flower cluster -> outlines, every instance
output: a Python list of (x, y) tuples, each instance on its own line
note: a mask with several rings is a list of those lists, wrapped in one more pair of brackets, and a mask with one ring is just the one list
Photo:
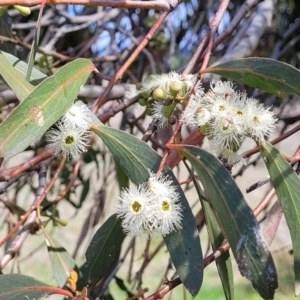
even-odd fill
[(188, 96), (195, 83), (196, 79), (196, 75), (185, 75), (179, 74), (175, 72), (170, 72), (170, 73), (158, 75), (151, 75), (144, 80), (139, 90), (143, 93), (148, 93), (149, 95), (152, 93), (153, 98), (158, 101), (168, 99), (175, 99), (180, 100), (185, 97)]
[(182, 207), (179, 201), (179, 195), (171, 181), (168, 177), (154, 174), (150, 174), (150, 178), (147, 182), (129, 189), (123, 190), (119, 199), (120, 203), (117, 209), (117, 213), (118, 217), (122, 218), (122, 226), (125, 233), (134, 236), (150, 236), (151, 237), (160, 234), (164, 236), (181, 227), (182, 213), (181, 215)]
[(54, 151), (54, 156), (60, 156), (64, 157), (68, 159), (72, 158), (76, 159), (79, 154), (86, 151), (87, 143), (90, 137), (89, 127), (92, 120), (92, 113), (86, 105), (80, 101), (75, 102), (56, 124), (56, 128), (51, 128), (46, 134), (47, 148)]
[(213, 81), (211, 84), (211, 89), (208, 93), (204, 94), (203, 90), (199, 89), (193, 98), (190, 105), (187, 109), (184, 118), (184, 123), (188, 125), (192, 125), (196, 127), (201, 127), (202, 133), (206, 135), (210, 141), (213, 149), (217, 155), (227, 159), (228, 163), (233, 164), (243, 159), (237, 154), (237, 150), (239, 149), (244, 138), (249, 137), (259, 143), (264, 141), (266, 136), (270, 135), (275, 129), (275, 125), (276, 119), (274, 114), (270, 109), (265, 107), (255, 99), (249, 98), (244, 94), (235, 92), (233, 88), (232, 82)]
[(141, 95), (139, 102), (143, 106), (147, 105), (147, 113), (153, 117), (159, 127), (164, 127), (170, 124), (174, 124), (176, 121), (174, 114), (177, 104), (180, 104), (184, 106), (187, 99), (195, 83), (196, 79), (196, 75), (184, 75), (173, 72), (159, 75), (151, 75), (144, 80), (138, 88), (138, 91)]

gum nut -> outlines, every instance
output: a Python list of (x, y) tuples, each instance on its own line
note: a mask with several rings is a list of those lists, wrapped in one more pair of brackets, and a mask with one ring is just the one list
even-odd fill
[(153, 90), (152, 95), (153, 98), (158, 101), (160, 100), (164, 100), (166, 97), (166, 95), (163, 89), (159, 88), (157, 88)]

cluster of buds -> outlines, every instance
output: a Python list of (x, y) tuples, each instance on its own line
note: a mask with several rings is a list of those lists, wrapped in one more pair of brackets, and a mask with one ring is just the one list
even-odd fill
[(144, 80), (138, 87), (138, 91), (141, 95), (139, 102), (141, 106), (147, 106), (147, 113), (152, 116), (157, 123), (159, 127), (164, 127), (171, 124), (175, 124), (176, 120), (174, 114), (177, 104), (180, 104), (184, 107), (191, 91), (195, 83), (196, 77), (195, 75), (181, 75), (174, 72), (169, 72), (171, 73), (158, 75), (151, 75)]
[(46, 134), (47, 148), (54, 151), (54, 155), (60, 157), (64, 157), (68, 159), (76, 159), (78, 155), (87, 150), (88, 142), (91, 136), (89, 128), (92, 120), (92, 113), (86, 105), (82, 101), (77, 101), (68, 110), (55, 125), (56, 126), (48, 130)]
[(192, 99), (190, 104), (185, 113), (183, 121), (186, 125), (190, 125), (201, 128), (201, 132), (207, 136), (211, 143), (212, 148), (217, 155), (227, 160), (229, 164), (234, 164), (243, 160), (241, 156), (236, 153), (245, 137), (249, 137), (257, 143), (262, 143), (276, 128), (275, 124), (277, 120), (273, 112), (268, 108), (261, 104), (255, 99), (251, 98), (247, 98), (246, 94), (240, 93), (234, 91), (232, 82), (213, 81), (209, 92), (205, 93), (200, 88)]
[(181, 215), (182, 207), (179, 201), (179, 194), (176, 190), (176, 188), (168, 177), (151, 173), (148, 181), (137, 186), (134, 186), (129, 189), (123, 190), (119, 198), (120, 202), (117, 209), (117, 214), (122, 220), (123, 231), (130, 236), (149, 237), (160, 235), (164, 236), (181, 227), (182, 213)]

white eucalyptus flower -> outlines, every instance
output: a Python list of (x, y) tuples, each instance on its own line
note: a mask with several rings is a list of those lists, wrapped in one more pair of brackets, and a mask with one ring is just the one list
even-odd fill
[(171, 179), (167, 176), (162, 175), (158, 175), (154, 173), (150, 172), (150, 176), (148, 180), (148, 189), (150, 193), (151, 193), (156, 197), (163, 196), (167, 196), (171, 198), (177, 199), (179, 197), (177, 191), (176, 193), (176, 188), (173, 184)]
[(275, 116), (274, 112), (270, 111), (270, 108), (267, 108), (263, 105), (258, 103), (257, 99), (249, 98), (246, 103), (247, 119), (246, 126), (247, 124), (247, 135), (252, 138), (261, 142), (265, 141), (265, 136), (268, 136), (274, 132), (276, 128), (275, 124), (277, 120)]
[(182, 227), (182, 216), (181, 212), (182, 210), (182, 206), (178, 203), (178, 199), (176, 199), (173, 197), (162, 196), (157, 199), (157, 212), (156, 216), (157, 222), (157, 228), (156, 230), (163, 236), (167, 235), (173, 231), (178, 229)]
[(89, 127), (92, 121), (92, 113), (88, 107), (87, 106), (87, 105), (80, 101), (78, 101), (74, 103), (62, 117), (61, 121), (67, 125), (65, 126), (69, 126), (78, 127), (84, 129), (89, 129)]
[(165, 106), (160, 102), (156, 101), (156, 103), (155, 101), (151, 110), (151, 115), (153, 119), (157, 124), (157, 126), (163, 128), (168, 126), (169, 124), (169, 119), (162, 114), (162, 110)]
[(211, 118), (211, 113), (205, 106), (201, 101), (196, 101), (192, 99), (190, 104), (188, 108), (186, 109), (185, 114), (183, 118), (183, 123), (187, 125), (190, 125), (196, 127), (200, 127), (207, 124)]
[(233, 83), (229, 81), (225, 81), (217, 80), (219, 81), (213, 80), (212, 80), (211, 84), (210, 84), (212, 92), (217, 94), (230, 95), (235, 93), (234, 89), (233, 88)]
[(129, 189), (123, 190), (120, 197), (119, 196), (120, 203), (117, 209), (117, 213), (118, 217), (122, 218), (122, 225), (124, 232), (131, 236), (138, 236), (147, 234), (155, 229), (156, 225), (154, 215), (154, 206), (151, 195), (146, 189), (145, 185), (140, 185), (138, 186), (134, 186)]
[(167, 176), (159, 175), (150, 173), (150, 177), (148, 181), (148, 186), (149, 192), (153, 195), (155, 206), (156, 229), (160, 234), (164, 236), (177, 229), (181, 227), (182, 216), (181, 211), (182, 211), (182, 207), (179, 201), (179, 193), (175, 190), (177, 189), (174, 185), (171, 179)]
[(66, 124), (58, 121), (57, 125), (57, 129), (53, 128), (46, 132), (46, 140), (48, 144), (47, 147), (49, 149), (54, 150), (54, 156), (60, 156), (64, 157), (68, 159), (76, 159), (80, 153), (87, 151), (88, 142), (90, 137), (90, 133), (78, 127), (70, 126), (66, 126)]
[(141, 238), (152, 238), (162, 234), (164, 236), (181, 227), (182, 213), (181, 215), (182, 207), (179, 201), (179, 194), (176, 190), (176, 187), (172, 184), (172, 180), (167, 177), (162, 175), (158, 176), (156, 174), (150, 173), (150, 177), (148, 181), (137, 186), (134, 186), (129, 189), (123, 190), (119, 199), (120, 203), (117, 209), (117, 214), (122, 220), (121, 224), (125, 233), (131, 236), (137, 236)]

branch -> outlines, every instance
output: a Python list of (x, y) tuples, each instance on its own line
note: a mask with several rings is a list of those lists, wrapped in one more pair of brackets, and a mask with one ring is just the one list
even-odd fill
[[(124, 0), (67, 0), (46, 0), (45, 3), (49, 5), (54, 4), (63, 4), (70, 5), (72, 4), (77, 5), (100, 6), (105, 6), (115, 8), (139, 8), (146, 9), (165, 10), (169, 11), (173, 10), (176, 5), (177, 5), (178, 1), (174, 0), (169, 0), (159, 1), (161, 0), (153, 1), (146, 1), (140, 2), (142, 1)], [(1, 0), (1, 5), (14, 5), (33, 6), (41, 4), (44, 1), (40, 0)]]
[[(6, 251), (3, 257), (0, 262), (0, 270), (2, 270), (14, 257), (19, 251), (22, 245), (29, 233), (34, 232), (38, 229), (35, 225), (36, 225), (36, 211), (32, 211), (26, 220), (24, 225), (10, 246)], [(39, 186), (37, 191), (35, 200), (33, 206), (37, 204), (39, 200), (43, 195), (47, 185), (46, 180), (47, 168), (50, 161), (47, 163), (42, 163), (39, 172)]]

